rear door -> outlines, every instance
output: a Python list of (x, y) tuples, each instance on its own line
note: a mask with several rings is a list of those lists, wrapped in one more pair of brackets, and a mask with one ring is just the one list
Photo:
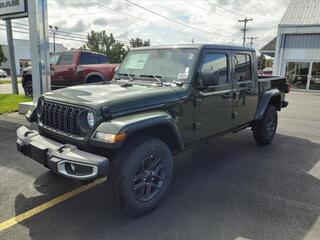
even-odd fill
[(234, 101), (233, 118), (233, 126), (236, 127), (247, 123), (253, 120), (256, 112), (258, 102), (257, 81), (257, 75), (256, 70), (253, 63), (256, 60), (252, 58), (255, 56), (250, 52), (233, 52), (233, 82), (235, 97)]
[(66, 53), (62, 53), (56, 65), (52, 65), (51, 67), (51, 71), (53, 71), (52, 80), (52, 89), (53, 89), (74, 85), (75, 83), (75, 71), (76, 65), (74, 59), (74, 52), (64, 52)]
[[(214, 135), (232, 128), (232, 91), (230, 77), (230, 53), (226, 51), (213, 51), (209, 50), (204, 53), (201, 66), (199, 70), (201, 74), (210, 72), (219, 74), (219, 85), (211, 86), (203, 90), (198, 90), (195, 99), (195, 126), (197, 138), (200, 139)], [(201, 81), (200, 77), (199, 81)]]

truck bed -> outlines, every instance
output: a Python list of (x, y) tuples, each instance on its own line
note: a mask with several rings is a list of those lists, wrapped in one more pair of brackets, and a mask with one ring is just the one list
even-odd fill
[(281, 93), (285, 93), (288, 91), (288, 87), (286, 83), (286, 79), (285, 77), (273, 76), (259, 76), (258, 79), (259, 92), (262, 93), (266, 91), (266, 90), (278, 88)]

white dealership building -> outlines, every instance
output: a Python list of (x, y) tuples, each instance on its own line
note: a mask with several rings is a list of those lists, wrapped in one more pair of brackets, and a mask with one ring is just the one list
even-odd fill
[[(30, 46), (30, 44), (29, 40), (23, 39), (15, 39), (13, 40), (14, 44), (14, 48), (15, 62), (17, 75), (19, 75), (22, 73), (22, 69), (30, 65), (31, 65)], [(8, 61), (1, 64), (0, 68), (5, 70), (6, 72), (10, 73), (10, 65), (9, 58), (10, 60), (8, 46), (3, 44), (1, 44), (4, 54), (8, 60)], [(56, 42), (55, 47), (57, 52), (64, 51), (68, 50), (61, 44), (57, 44)], [(51, 53), (53, 50), (53, 43), (50, 43), (49, 49)]]
[(278, 33), (276, 43), (276, 47), (273, 72), (276, 75), (286, 76), (292, 87), (293, 88), (309, 90), (320, 90), (320, 0), (292, 0), (278, 27)]

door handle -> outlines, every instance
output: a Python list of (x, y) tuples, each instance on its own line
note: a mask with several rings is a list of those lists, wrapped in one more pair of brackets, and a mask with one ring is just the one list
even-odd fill
[(254, 93), (255, 91), (253, 89), (249, 89), (248, 88), (247, 93)]

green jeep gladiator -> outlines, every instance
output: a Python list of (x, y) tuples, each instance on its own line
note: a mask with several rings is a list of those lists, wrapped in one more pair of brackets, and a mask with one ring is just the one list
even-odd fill
[(39, 98), (37, 103), (27, 114), (27, 119), (31, 122), (37, 121), (38, 131), (30, 130), (22, 125), (17, 131), (17, 149), (57, 174), (84, 182), (107, 176), (107, 188), (112, 197), (128, 216), (138, 216), (148, 213), (158, 205), (168, 190), (172, 178), (173, 168), (173, 156), (211, 138), (235, 132), (251, 126), (255, 141), (261, 145), (269, 144), (275, 135), (277, 124), (277, 112), (289, 104), (285, 100), (285, 93), (290, 92), (285, 78), (280, 77), (258, 78), (255, 49), (222, 45), (194, 45), (143, 47), (131, 50), (117, 71), (112, 81), (98, 84), (75, 86), (46, 93)]

